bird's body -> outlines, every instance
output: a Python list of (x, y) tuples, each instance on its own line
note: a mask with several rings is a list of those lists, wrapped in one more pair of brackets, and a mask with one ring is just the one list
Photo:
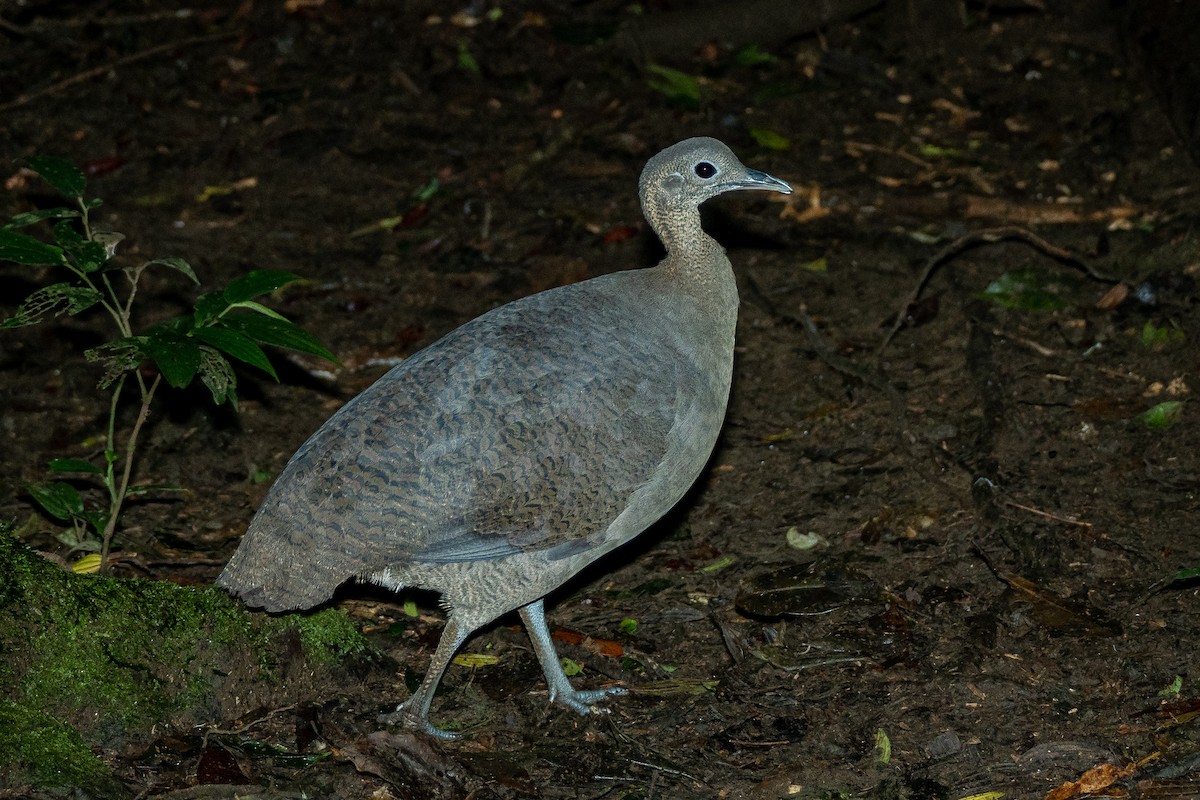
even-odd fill
[[(473, 320), (401, 364), (338, 411), (293, 457), (261, 508), (229, 572), (252, 570), (258, 580), (239, 592), (248, 604), (276, 611), (307, 608), (323, 602), (346, 579), (360, 575), (387, 585), (437, 589), (451, 608), (471, 607), (484, 593), (499, 615), (544, 595), (590, 561), (644, 529), (688, 489), (706, 460), (720, 425), (730, 381), (734, 314), (724, 320), (720, 364), (703, 363), (677, 345), (702, 326), (711, 326), (706, 303), (665, 291), (662, 273), (648, 270), (610, 275), (523, 298)], [(631, 278), (646, 289), (640, 293), (604, 291)], [(644, 336), (657, 340), (652, 352), (638, 351)], [(632, 296), (639, 296), (639, 318), (630, 317)]]
[[(642, 180), (643, 207), (668, 249), (668, 257), (656, 268), (615, 273), (530, 296), (485, 313), (405, 361), (343, 407), (299, 449), (276, 482), (219, 582), (255, 606), (277, 611), (308, 608), (325, 601), (343, 581), (356, 576), (391, 588), (416, 587), (438, 591), (451, 616), (423, 687), (391, 717), (440, 734), (427, 721), (428, 706), (445, 665), (468, 634), (506, 612), (520, 608), (555, 698), (582, 712), (606, 692), (576, 692), (562, 674), (545, 626), (541, 598), (600, 556), (637, 535), (675, 505), (702, 471), (721, 428), (731, 381), (737, 294), (732, 270), (722, 248), (701, 231), (696, 206), (709, 195), (736, 188), (786, 189), (786, 184), (746, 168), (716, 139), (681, 142), (650, 161)], [(699, 176), (710, 168), (728, 179), (724, 185)], [(679, 191), (663, 200), (661, 182)], [(719, 189), (688, 193), (693, 183)], [(680, 161), (681, 171), (657, 174)], [(668, 202), (677, 194), (682, 211)]]

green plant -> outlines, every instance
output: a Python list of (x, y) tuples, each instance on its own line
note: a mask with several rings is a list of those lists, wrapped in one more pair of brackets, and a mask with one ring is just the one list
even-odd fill
[[(127, 499), (178, 487), (130, 484), (139, 440), (161, 382), (180, 390), (199, 378), (218, 405), (227, 401), (236, 409), (236, 378), (230, 357), (279, 378), (260, 345), (267, 344), (310, 353), (333, 361), (335, 357), (310, 334), (255, 300), (300, 279), (291, 272), (253, 270), (222, 289), (200, 295), (189, 313), (139, 332), (134, 331), (133, 309), (142, 275), (151, 265), (170, 268), (200, 284), (192, 267), (181, 258), (157, 258), (132, 266), (122, 266), (114, 256), (122, 234), (95, 229), (90, 213), (102, 204), (98, 198), (85, 199), (86, 180), (83, 172), (65, 159), (37, 155), (20, 162), (69, 200), (72, 207), (49, 208), (15, 215), (0, 230), (0, 261), (60, 268), (70, 274), (68, 280), (41, 287), (26, 297), (11, 317), (0, 323), (0, 329), (33, 325), (65, 313), (72, 316), (97, 307), (103, 310), (116, 328), (114, 338), (83, 353), (104, 369), (98, 388), (109, 393), (104, 449), (97, 461), (82, 458), (56, 459), (50, 463), (50, 472), (102, 484), (103, 499), (89, 503), (74, 484), (57, 479), (28, 486), (34, 501), (53, 517), (73, 525), (67, 541), (75, 549), (99, 551), (98, 567), (104, 566)], [(135, 387), (140, 408), (128, 433), (118, 431), (119, 412), (126, 388)], [(52, 223), (52, 244), (16, 230), (45, 222)], [(149, 360), (156, 369), (144, 375), (142, 365)]]
[(779, 59), (756, 44), (752, 44), (742, 48), (735, 54), (734, 59), (737, 65), (751, 67), (777, 63)]
[(656, 64), (648, 64), (647, 69), (647, 83), (650, 88), (664, 95), (674, 103), (689, 110), (699, 109), (701, 97), (701, 83), (696, 77), (675, 69)]
[(1058, 291), (1049, 275), (1035, 268), (1025, 268), (1004, 274), (990, 283), (978, 297), (995, 302), (1007, 308), (1025, 311), (1054, 311), (1065, 307), (1067, 303)]
[(1186, 341), (1186, 335), (1177, 322), (1172, 320), (1161, 327), (1147, 320), (1141, 332), (1141, 342), (1146, 349), (1156, 352), (1162, 351), (1174, 346), (1182, 344)]
[(749, 128), (748, 132), (759, 146), (771, 150), (785, 151), (791, 149), (791, 140), (784, 136), (770, 129), (762, 128)]

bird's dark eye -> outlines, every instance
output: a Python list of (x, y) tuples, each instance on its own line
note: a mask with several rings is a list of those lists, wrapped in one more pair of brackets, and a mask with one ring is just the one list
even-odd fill
[(699, 162), (694, 169), (696, 175), (703, 179), (707, 179), (713, 177), (717, 172), (716, 168), (713, 164), (706, 162)]

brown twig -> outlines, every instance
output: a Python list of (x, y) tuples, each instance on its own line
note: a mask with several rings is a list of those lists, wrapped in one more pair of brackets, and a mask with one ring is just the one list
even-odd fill
[(112, 26), (139, 25), (164, 21), (193, 19), (199, 15), (196, 9), (187, 8), (138, 14), (100, 16), (95, 14), (61, 19), (41, 19), (36, 22), (36, 29), (59, 28), (79, 28), (87, 26)]
[(880, 356), (905, 322), (907, 309), (918, 300), (926, 284), (936, 269), (963, 252), (977, 246), (1005, 241), (1017, 241), (1028, 245), (1057, 261), (1079, 269), (1095, 280), (1110, 284), (1118, 282), (1097, 272), (1089, 265), (1066, 249), (1053, 244), (1023, 228), (1012, 225), (975, 231), (960, 237), (929, 259), (910, 294), (899, 307), (895, 320), (876, 351), (876, 357)]
[(1029, 506), (1010, 500), (1003, 500), (1004, 505), (1014, 508), (1048, 519), (1071, 525), (1092, 529), (1094, 526), (1092, 523), (1078, 520), (1073, 517), (1066, 517), (1049, 512)]
[[(934, 177), (938, 175), (964, 178), (986, 195), (994, 195), (996, 191), (995, 186), (983, 175), (978, 167), (956, 167), (942, 164), (938, 165), (903, 150), (865, 142), (845, 142), (845, 151), (854, 158), (860, 159), (865, 152), (877, 153), (901, 159), (910, 163), (922, 170), (913, 182), (920, 183), (927, 183)], [(904, 181), (879, 178), (887, 184), (909, 182)]]
[(214, 42), (235, 37), (235, 32), (220, 33), (186, 38), (158, 45), (117, 59), (104, 65), (86, 70), (44, 88), (20, 95), (13, 100), (0, 105), (0, 111), (5, 111), (25, 105), (41, 97), (61, 91), (79, 83), (87, 81), (121, 67), (144, 60), (181, 48)]

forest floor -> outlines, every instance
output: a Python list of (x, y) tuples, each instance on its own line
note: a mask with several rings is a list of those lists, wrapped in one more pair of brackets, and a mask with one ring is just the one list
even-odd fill
[[(116, 540), (116, 574), (208, 586), (232, 553), (274, 475), (332, 412), (396, 362), (489, 308), (545, 288), (657, 261), (662, 251), (639, 213), (635, 181), (647, 157), (689, 135), (720, 137), (748, 164), (794, 183), (792, 197), (741, 194), (709, 204), (706, 228), (728, 248), (742, 293), (734, 387), (725, 430), (705, 477), (667, 519), (553, 595), (547, 612), (562, 656), (582, 667), (577, 684), (627, 686), (608, 714), (582, 718), (550, 703), (528, 640), (512, 618), (484, 630), (464, 647), (496, 663), (448, 670), (432, 718), (467, 735), (448, 744), (381, 728), (375, 717), (407, 696), (439, 636), (444, 615), (427, 597), (410, 617), (398, 597), (352, 585), (336, 598), (383, 655), (298, 692), (293, 703), (95, 747), (133, 796), (238, 797), (727, 798), (1200, 797), (1197, 578), (1200, 561), (1200, 426), (1196, 425), (1200, 175), (1106, 5), (1089, 0), (945, 5), (943, 15), (911, 22), (897, 1), (806, 31), (802, 20), (736, 21), (732, 3), (696, 29), (684, 3), (633, 15), (627, 2), (453, 5), (355, 0), (194, 5), (143, 1), (0, 6), (0, 96), (1, 218), (47, 204), (47, 190), (11, 159), (53, 152), (87, 167), (99, 225), (126, 234), (118, 258), (185, 257), (208, 288), (258, 268), (290, 270), (309, 280), (270, 302), (338, 353), (340, 369), (279, 356), (281, 383), (239, 372), (240, 411), (213, 407), (203, 389), (166, 393), (151, 418), (137, 480), (185, 486), (186, 494), (131, 506)], [(33, 547), (74, 561), (54, 520), (36, 515), (25, 489), (51, 458), (84, 458), (108, 411), (82, 350), (110, 335), (96, 315), (0, 334), (0, 512)], [(175, 272), (149, 272), (138, 303), (142, 326), (179, 314), (196, 290)], [(8, 265), (0, 276), (4, 313), (50, 274)], [(629, 42), (642, 42), (642, 57), (681, 73), (646, 72)]]

